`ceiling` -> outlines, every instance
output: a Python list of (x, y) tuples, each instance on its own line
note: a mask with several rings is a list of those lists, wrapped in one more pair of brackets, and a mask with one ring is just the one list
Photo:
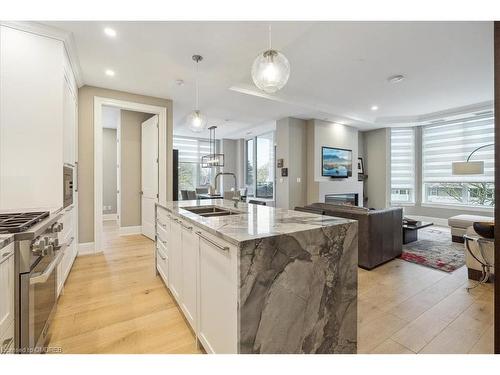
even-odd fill
[[(279, 118), (290, 116), (306, 119), (315, 118), (339, 122), (365, 130), (419, 119), (426, 114), (489, 102), (493, 100), (493, 22), (272, 22), (273, 46), (287, 56), (291, 65), (291, 74), (287, 85), (278, 93), (271, 95), (263, 94), (253, 85), (249, 69), (256, 55), (267, 47), (268, 22), (135, 22), (69, 21), (44, 23), (73, 33), (84, 84), (172, 99), (174, 104), (174, 130), (176, 134), (193, 135), (184, 125), (185, 118), (193, 108), (195, 72), (192, 54), (201, 54), (204, 58), (199, 67), (200, 108), (208, 117), (210, 123), (218, 126), (218, 137), (240, 137)], [(387, 77), (402, 73), (407, 79), (397, 84), (388, 83)], [(117, 31), (116, 38), (108, 38), (103, 31), (104, 27), (111, 27)], [(115, 70), (115, 77), (109, 77), (104, 74), (106, 69)], [(185, 85), (176, 85), (177, 79), (182, 79)], [(370, 110), (373, 105), (380, 107), (377, 111)]]

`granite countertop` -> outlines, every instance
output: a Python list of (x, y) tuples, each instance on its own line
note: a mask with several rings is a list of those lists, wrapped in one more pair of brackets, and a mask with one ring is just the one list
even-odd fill
[(0, 249), (1, 249), (9, 244), (14, 241), (14, 234), (0, 234)]
[[(233, 201), (218, 199), (206, 200), (176, 201), (169, 201), (165, 205), (156, 204), (169, 212), (201, 228), (238, 246), (243, 242), (256, 239), (311, 230), (323, 227), (328, 227), (355, 222), (355, 220), (326, 216), (303, 212), (239, 202), (235, 209)], [(214, 217), (203, 217), (182, 208), (191, 207), (211, 206), (213, 205), (240, 212), (240, 214)]]

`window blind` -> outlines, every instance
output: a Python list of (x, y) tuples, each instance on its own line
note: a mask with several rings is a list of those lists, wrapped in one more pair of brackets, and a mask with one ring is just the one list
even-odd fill
[(173, 148), (179, 150), (179, 163), (201, 163), (201, 158), (202, 156), (210, 154), (210, 145), (208, 140), (177, 136), (173, 138)]
[[(414, 128), (391, 128), (391, 189), (409, 189), (412, 196), (414, 195), (415, 179), (415, 133)], [(410, 201), (414, 201), (412, 197)]]
[(493, 114), (479, 116), (475, 116), (433, 125), (424, 126), (422, 134), (422, 160), (423, 166), (422, 177), (424, 183), (447, 182), (494, 182), (494, 146), (477, 151), (470, 160), (484, 160), (484, 175), (474, 175), (468, 176), (460, 175), (452, 176), (452, 161), (465, 161), (472, 151), (481, 146), (494, 143), (494, 119)]

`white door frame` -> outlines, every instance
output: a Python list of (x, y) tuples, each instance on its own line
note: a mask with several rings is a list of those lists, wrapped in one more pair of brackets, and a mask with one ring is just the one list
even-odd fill
[(165, 107), (144, 104), (96, 96), (94, 98), (94, 253), (102, 252), (102, 239), (103, 217), (102, 209), (103, 195), (102, 180), (103, 182), (103, 175), (102, 134), (102, 106), (109, 106), (125, 110), (147, 113), (159, 116), (159, 134), (158, 138), (159, 164), (159, 202), (164, 204), (167, 200), (167, 108)]

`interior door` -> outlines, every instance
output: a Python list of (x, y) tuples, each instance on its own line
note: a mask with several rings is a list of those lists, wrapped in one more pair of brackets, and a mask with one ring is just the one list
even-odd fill
[(155, 233), (154, 220), (155, 216), (154, 211), (154, 206), (158, 199), (158, 116), (156, 115), (142, 123), (141, 142), (141, 171), (142, 197), (141, 201), (142, 209), (142, 234), (154, 240)]

